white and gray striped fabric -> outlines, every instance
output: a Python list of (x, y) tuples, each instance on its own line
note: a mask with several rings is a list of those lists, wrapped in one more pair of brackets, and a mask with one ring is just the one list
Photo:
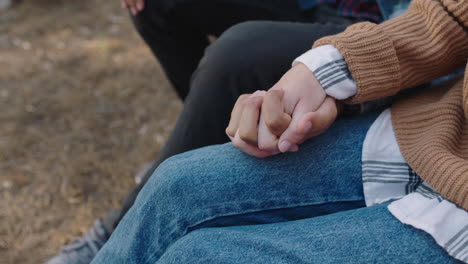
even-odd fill
[[(390, 201), (389, 210), (401, 222), (425, 231), (433, 237), (437, 244), (444, 248), (447, 253), (458, 260), (468, 263), (468, 212), (444, 198), (418, 176), (415, 171), (410, 168), (400, 151), (394, 132), (391, 120), (391, 109), (385, 109), (374, 122), (367, 133), (363, 146), (362, 161), (363, 185), (366, 205), (370, 206)], [(308, 51), (296, 59), (292, 64), (303, 63), (311, 70), (322, 85), (328, 95), (340, 100), (348, 98), (357, 93), (357, 87), (341, 54), (336, 48), (330, 45), (326, 45)]]
[(439, 245), (445, 249), (449, 255), (468, 263), (468, 212), (445, 199), (415, 173), (405, 161), (399, 149), (392, 125), (390, 109), (386, 109), (374, 122), (367, 133), (363, 147), (362, 162), (363, 173), (364, 191), (367, 207), (384, 202), (394, 200), (389, 206), (390, 212), (403, 223), (425, 231), (431, 235)]
[(310, 50), (294, 60), (293, 66), (299, 63), (304, 63), (314, 74), (328, 95), (340, 100), (348, 98), (356, 93), (356, 85), (347, 67), (345, 60), (336, 48), (331, 45), (325, 45)]

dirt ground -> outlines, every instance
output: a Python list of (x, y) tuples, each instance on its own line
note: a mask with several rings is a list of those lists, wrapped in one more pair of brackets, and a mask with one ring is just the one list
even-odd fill
[(138, 170), (158, 154), (181, 109), (181, 104), (165, 78), (159, 66), (144, 43), (134, 31), (127, 13), (119, 7), (119, 0), (24, 0), (21, 4), (12, 9), (0, 12), (0, 263), (41, 263), (56, 253), (59, 248), (74, 237), (87, 231), (94, 219), (119, 206), (120, 201), (134, 184), (133, 177)]

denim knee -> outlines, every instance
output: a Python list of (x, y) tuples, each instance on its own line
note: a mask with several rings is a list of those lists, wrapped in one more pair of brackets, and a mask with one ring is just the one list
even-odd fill
[[(211, 190), (205, 187), (206, 180), (200, 180), (204, 174), (204, 170), (208, 169), (207, 166), (200, 165), (197, 161), (203, 162), (197, 155), (195, 150), (195, 156), (186, 153), (174, 156), (164, 161), (153, 174), (145, 186), (142, 191), (142, 200), (146, 203), (156, 203), (160, 213), (167, 211), (179, 216), (185, 219), (189, 215), (196, 210), (202, 210), (204, 207), (203, 202), (197, 199)], [(216, 199), (215, 194), (212, 194), (213, 199)]]
[(172, 200), (179, 200), (184, 197), (178, 197), (182, 190), (177, 190), (187, 184), (184, 184), (185, 179), (190, 179), (192, 171), (189, 169), (190, 164), (179, 161), (179, 155), (177, 155), (167, 159), (158, 166), (158, 167), (145, 185), (142, 191), (146, 194), (150, 194), (151, 196), (156, 195), (157, 197), (155, 202), (163, 204), (166, 204)]
[[(157, 169), (151, 177), (143, 189), (139, 198), (146, 202), (150, 201), (161, 205), (161, 210), (165, 211), (172, 210), (172, 213), (185, 219), (190, 222), (192, 218), (203, 219), (207, 217), (218, 215), (220, 213), (222, 201), (231, 201), (228, 197), (237, 195), (236, 190), (242, 186), (235, 175), (243, 168), (233, 166), (230, 161), (236, 160), (240, 161), (245, 160), (251, 164), (255, 163), (256, 159), (244, 154), (230, 144), (224, 144), (207, 147), (183, 153), (172, 157), (163, 162)], [(237, 189), (233, 189), (233, 185), (237, 186)]]

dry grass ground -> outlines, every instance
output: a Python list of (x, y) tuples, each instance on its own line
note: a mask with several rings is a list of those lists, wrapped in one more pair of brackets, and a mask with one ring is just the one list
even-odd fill
[(133, 176), (139, 168), (156, 156), (181, 109), (181, 105), (149, 51), (134, 31), (127, 15), (119, 6), (119, 1), (81, 0), (24, 0), (18, 7), (0, 13), (0, 263), (41, 263), (56, 252), (64, 244), (90, 227), (94, 219), (101, 216), (112, 208), (118, 207), (120, 201), (134, 183)]

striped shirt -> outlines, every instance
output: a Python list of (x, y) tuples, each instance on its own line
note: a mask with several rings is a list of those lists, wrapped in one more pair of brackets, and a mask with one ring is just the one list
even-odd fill
[(347, 17), (360, 18), (377, 22), (381, 22), (383, 19), (376, 0), (360, 0), (362, 1), (354, 0), (299, 0), (299, 5), (301, 9), (306, 10), (314, 7), (320, 4), (329, 4), (334, 5), (337, 9), (337, 15)]
[[(399, 148), (391, 120), (391, 112), (388, 108), (381, 113), (368, 130), (363, 144), (362, 157), (362, 177), (365, 200), (367, 207), (391, 201), (388, 207), (389, 211), (401, 222), (422, 230), (432, 236), (437, 244), (443, 248), (449, 255), (468, 264), (468, 212), (445, 198), (436, 191), (415, 172), (406, 162)], [(330, 45), (318, 47), (307, 52), (296, 59), (293, 64), (302, 62), (312, 71), (328, 95), (337, 99), (346, 99), (356, 94), (357, 87), (341, 54), (336, 48)]]

